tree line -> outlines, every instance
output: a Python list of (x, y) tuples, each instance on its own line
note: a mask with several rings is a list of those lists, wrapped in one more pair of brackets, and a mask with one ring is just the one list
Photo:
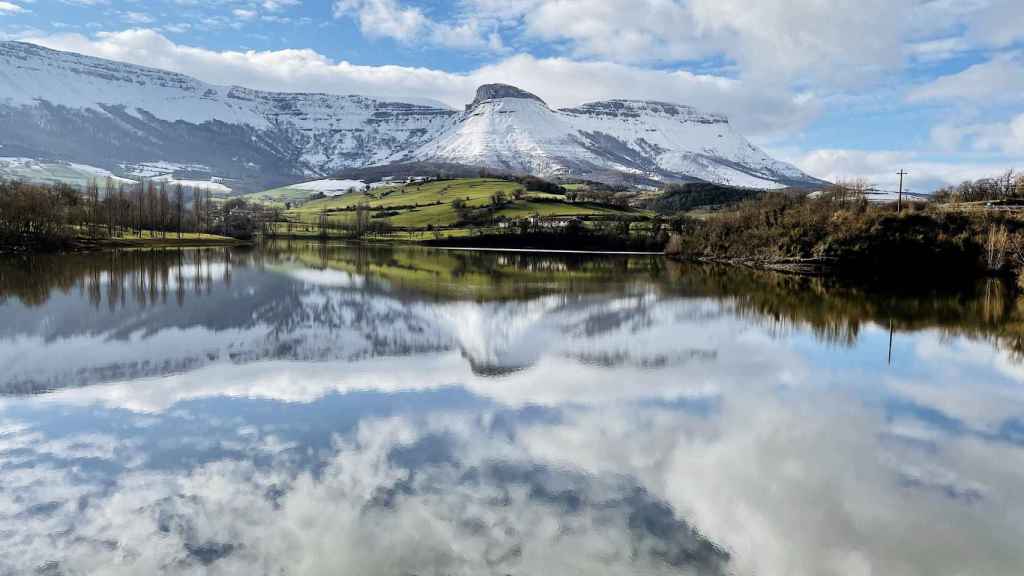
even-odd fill
[(934, 199), (939, 202), (963, 202), (996, 201), (1012, 198), (1024, 198), (1024, 174), (1018, 173), (1011, 169), (998, 176), (965, 181), (958, 185), (944, 187), (935, 192)]
[(224, 200), (215, 199), (209, 190), (153, 181), (130, 183), (108, 179), (102, 185), (94, 180), (81, 189), (64, 183), (46, 184), (0, 179), (0, 241), (9, 246), (53, 243), (81, 238), (125, 238), (151, 236), (180, 238), (187, 233), (208, 233), (248, 239), (264, 230), (281, 217), (278, 211), (236, 199)]

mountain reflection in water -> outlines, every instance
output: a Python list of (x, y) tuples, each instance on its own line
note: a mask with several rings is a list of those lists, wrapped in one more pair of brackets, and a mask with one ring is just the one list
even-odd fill
[(540, 255), (290, 243), (251, 249), (132, 251), (0, 260), (0, 544), (0, 574), (327, 574), (539, 574), (1010, 574), (1024, 566), (1024, 504), (1018, 490), (1024, 477), (1024, 367), (1020, 362), (1023, 307), (1006, 287), (992, 282), (945, 292), (882, 295), (826, 281), (665, 262), (659, 257)]

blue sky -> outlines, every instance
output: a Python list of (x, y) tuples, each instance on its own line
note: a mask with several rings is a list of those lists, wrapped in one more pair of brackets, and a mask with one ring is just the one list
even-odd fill
[(589, 100), (618, 97), (668, 100), (724, 113), (758, 145), (820, 177), (832, 178), (864, 177), (881, 186), (890, 186), (898, 169), (910, 170), (909, 188), (924, 192), (938, 185), (1024, 166), (1024, 2), (1017, 0), (583, 0), (0, 0), (0, 38), (26, 40), (57, 48), (180, 71), (211, 82), (285, 91), (298, 90), (430, 98), (457, 108), (471, 99), (476, 84), (493, 81), (513, 83), (536, 93), (555, 106), (570, 106)]

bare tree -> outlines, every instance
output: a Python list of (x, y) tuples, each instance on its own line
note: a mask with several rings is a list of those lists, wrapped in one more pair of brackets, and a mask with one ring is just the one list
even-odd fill
[(180, 183), (176, 183), (174, 190), (174, 196), (176, 219), (177, 238), (181, 240), (184, 205), (184, 188)]

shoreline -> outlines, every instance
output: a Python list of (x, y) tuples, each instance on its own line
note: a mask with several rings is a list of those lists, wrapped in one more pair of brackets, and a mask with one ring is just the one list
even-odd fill
[(0, 244), (0, 255), (6, 256), (17, 255), (56, 254), (67, 254), (97, 252), (105, 250), (153, 248), (151, 249), (251, 246), (254, 242), (226, 237), (213, 237), (209, 238), (123, 238), (113, 239), (95, 238), (78, 238), (61, 241), (47, 245), (39, 242), (33, 245), (24, 244), (12, 245)]
[[(767, 260), (752, 258), (725, 258), (701, 256), (697, 257), (689, 257), (665, 253), (665, 257), (670, 260), (678, 262), (690, 263), (713, 264), (745, 268), (755, 270), (776, 272), (809, 277), (839, 277), (844, 275), (842, 267), (836, 259), (817, 258), (804, 259), (798, 258)], [(855, 273), (856, 269), (849, 269), (848, 273)]]
[(554, 249), (526, 248), (505, 248), (483, 247), (467, 247), (435, 245), (428, 245), (427, 247), (434, 249), (454, 251), (506, 252), (527, 253), (582, 254), (613, 255), (664, 256), (664, 251), (624, 251), (590, 250)]

